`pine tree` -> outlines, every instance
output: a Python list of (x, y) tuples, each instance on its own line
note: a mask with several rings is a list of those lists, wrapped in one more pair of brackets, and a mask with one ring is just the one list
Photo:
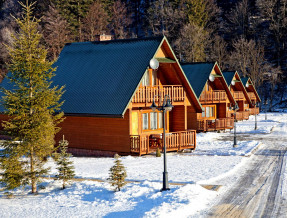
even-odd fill
[[(10, 58), (8, 69), (10, 73), (7, 77), (14, 89), (8, 90), (3, 89), (4, 94), (3, 103), (6, 113), (10, 119), (2, 124), (6, 133), (11, 139), (4, 146), (6, 157), (3, 165), (4, 175), (2, 178), (5, 182), (6, 187), (15, 187), (22, 184), (26, 184), (26, 180), (32, 185), (32, 193), (37, 193), (37, 185), (40, 177), (48, 171), (44, 166), (45, 162), (54, 149), (54, 136), (58, 131), (57, 124), (62, 121), (63, 113), (54, 113), (59, 111), (62, 103), (60, 101), (63, 91), (63, 87), (50, 87), (52, 84), (51, 79), (54, 75), (55, 68), (51, 67), (53, 63), (46, 60), (47, 50), (40, 45), (41, 36), (37, 29), (40, 21), (32, 16), (33, 4), (28, 4), (28, 0), (26, 5), (20, 3), (24, 12), (22, 18), (15, 19), (20, 29), (16, 35), (13, 35), (14, 41), (12, 46), (7, 46)], [(19, 180), (15, 186), (11, 185), (14, 181), (13, 177), (17, 172), (21, 172)], [(14, 174), (12, 166), (17, 159), (17, 168)]]
[(120, 157), (117, 153), (114, 157), (115, 159), (114, 163), (116, 164), (114, 166), (110, 168), (110, 176), (108, 180), (110, 180), (110, 184), (115, 187), (115, 191), (120, 191), (121, 187), (123, 187), (126, 183), (125, 179), (127, 176), (126, 171), (124, 166), (121, 162)]
[(68, 145), (69, 144), (67, 140), (64, 139), (64, 137), (63, 135), (63, 140), (60, 141), (59, 144), (60, 153), (56, 154), (55, 158), (58, 166), (57, 168), (59, 173), (56, 176), (57, 179), (62, 180), (63, 184), (62, 183), (62, 188), (65, 189), (66, 187), (66, 185), (75, 175), (73, 163), (74, 162), (69, 159), (73, 156), (69, 153), (67, 153)]

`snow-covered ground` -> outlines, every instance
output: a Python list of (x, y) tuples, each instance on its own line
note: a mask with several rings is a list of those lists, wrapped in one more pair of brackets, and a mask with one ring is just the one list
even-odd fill
[[(106, 180), (109, 174), (109, 169), (113, 164), (113, 158), (73, 158), (77, 177), (85, 180), (73, 182), (66, 190), (61, 190), (60, 182), (49, 179), (44, 180), (42, 184), (43, 189), (39, 189), (39, 195), (29, 195), (29, 187), (15, 191), (15, 197), (11, 199), (6, 198), (3, 192), (0, 192), (0, 217), (118, 217), (199, 217), (204, 215), (204, 211), (208, 208), (224, 188), (216, 191), (206, 189), (204, 185), (222, 185), (215, 182), (229, 175), (236, 175), (237, 170), (244, 166), (245, 161), (249, 158), (253, 150), (261, 146), (260, 142), (252, 140), (249, 136), (245, 140), (239, 139), (237, 148), (233, 148), (233, 130), (225, 133), (203, 133), (197, 134), (197, 147), (194, 152), (168, 153), (167, 159), (170, 187), (171, 191), (160, 192), (162, 185), (163, 157), (158, 158), (153, 155), (138, 157), (126, 156), (121, 159), (127, 171), (127, 180), (131, 181), (119, 192), (114, 192)], [(287, 114), (281, 113), (269, 113), (266, 121), (264, 113), (257, 116), (258, 124), (258, 129), (254, 131), (254, 115), (247, 121), (237, 122), (237, 130), (242, 137), (246, 134), (268, 134), (281, 122), (287, 122)], [(50, 159), (47, 165), (51, 167), (51, 176), (56, 173), (55, 164)], [(287, 186), (287, 171), (286, 169), (283, 185)], [(281, 130), (286, 134), (287, 130)], [(283, 190), (287, 193), (287, 188)], [(234, 179), (238, 178), (238, 174)], [(97, 181), (92, 179), (102, 180)]]

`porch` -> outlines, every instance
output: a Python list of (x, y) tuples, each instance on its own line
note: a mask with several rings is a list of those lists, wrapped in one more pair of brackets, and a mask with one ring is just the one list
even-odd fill
[(203, 132), (210, 131), (223, 130), (228, 129), (232, 129), (234, 126), (234, 121), (233, 117), (230, 117), (226, 118), (220, 118), (213, 120), (198, 120), (197, 123), (197, 130), (200, 131), (205, 131)]
[(249, 115), (252, 115), (259, 114), (259, 108), (257, 107), (255, 108), (249, 108)]
[(249, 118), (250, 111), (237, 111), (236, 114), (236, 120), (248, 120)]
[[(155, 134), (143, 134), (141, 135), (130, 135), (130, 139), (131, 153), (136, 154), (140, 156), (144, 154), (148, 154), (156, 151), (157, 148), (163, 149), (162, 136), (162, 134), (157, 134), (157, 137), (151, 137)], [(166, 133), (166, 150), (169, 151), (179, 151), (185, 149), (195, 149), (196, 143), (196, 131), (194, 130), (188, 130), (186, 131), (174, 132)]]
[(201, 94), (199, 99), (201, 103), (217, 103), (226, 102), (227, 98), (226, 93), (226, 91), (221, 91), (215, 90), (217, 91), (205, 91), (201, 93), (203, 94)]
[(183, 103), (185, 99), (186, 93), (182, 85), (164, 85), (162, 86), (147, 86), (139, 87), (132, 100), (132, 103), (142, 104), (143, 107), (150, 106), (154, 98), (156, 95), (155, 100), (156, 102), (163, 101), (165, 95), (169, 95), (171, 99), (171, 104), (175, 105), (178, 103), (182, 104)]

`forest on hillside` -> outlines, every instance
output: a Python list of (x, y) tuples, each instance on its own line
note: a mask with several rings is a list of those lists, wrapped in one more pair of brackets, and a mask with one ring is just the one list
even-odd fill
[[(35, 0), (34, 15), (41, 20), (38, 30), (43, 34), (42, 43), (48, 50), (48, 59), (56, 60), (65, 43), (80, 41), (94, 41), (97, 34), (112, 34), (114, 39), (139, 38), (164, 34), (168, 39), (178, 58), (182, 62), (196, 62), (217, 61), (222, 70), (236, 70), (243, 76), (250, 76), (258, 90), (263, 102), (268, 98), (272, 100), (275, 93), (279, 93), (280, 100), (284, 101), (284, 91), (287, 78), (287, 0), (145, 0), (39, 0)], [(21, 7), (17, 0), (0, 0), (0, 72), (3, 76), (7, 72), (6, 65), (9, 61), (8, 53), (5, 45), (10, 45), (13, 41), (13, 34), (18, 31), (14, 17), (21, 17)], [(25, 4), (27, 0), (20, 0)]]

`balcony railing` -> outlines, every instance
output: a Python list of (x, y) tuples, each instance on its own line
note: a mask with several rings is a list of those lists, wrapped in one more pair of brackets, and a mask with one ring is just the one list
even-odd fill
[[(196, 131), (194, 130), (187, 130), (189, 131), (185, 131), (166, 133), (166, 147), (167, 151), (177, 151), (185, 149), (191, 149), (195, 148), (196, 144)], [(144, 134), (140, 135), (131, 135), (130, 137), (131, 153), (135, 153), (139, 155), (148, 154), (155, 151), (156, 147), (159, 147), (162, 151), (163, 147), (162, 139), (160, 138), (156, 144), (156, 146), (155, 147), (153, 142), (154, 142), (151, 138), (152, 134)], [(162, 134), (159, 135), (162, 137)]]
[(255, 108), (249, 108), (249, 115), (252, 115), (259, 114), (259, 108), (257, 107)]
[(244, 93), (241, 91), (235, 91), (233, 94), (233, 96), (236, 101), (240, 100), (244, 100)]
[(256, 100), (256, 96), (255, 93), (251, 92), (248, 92), (249, 98), (252, 100)]
[(203, 93), (201, 94), (199, 99), (201, 103), (213, 103), (226, 102), (226, 97), (227, 99), (226, 92), (224, 91), (207, 91), (209, 92), (203, 91), (205, 92), (201, 92)]
[(237, 111), (236, 114), (236, 120), (248, 120), (249, 118), (249, 113), (251, 112), (247, 111)]
[(197, 121), (197, 130), (200, 131), (212, 131), (228, 129), (232, 129), (234, 126), (234, 119), (230, 117), (231, 118), (227, 117), (229, 118), (221, 118), (213, 120), (201, 120)]
[(154, 96), (156, 96), (154, 101), (158, 102), (160, 99), (162, 102), (165, 95), (169, 95), (171, 99), (172, 102), (184, 102), (185, 96), (186, 95), (183, 86), (179, 85), (166, 85), (162, 86), (147, 86), (139, 87), (132, 100), (133, 103), (152, 103)]

